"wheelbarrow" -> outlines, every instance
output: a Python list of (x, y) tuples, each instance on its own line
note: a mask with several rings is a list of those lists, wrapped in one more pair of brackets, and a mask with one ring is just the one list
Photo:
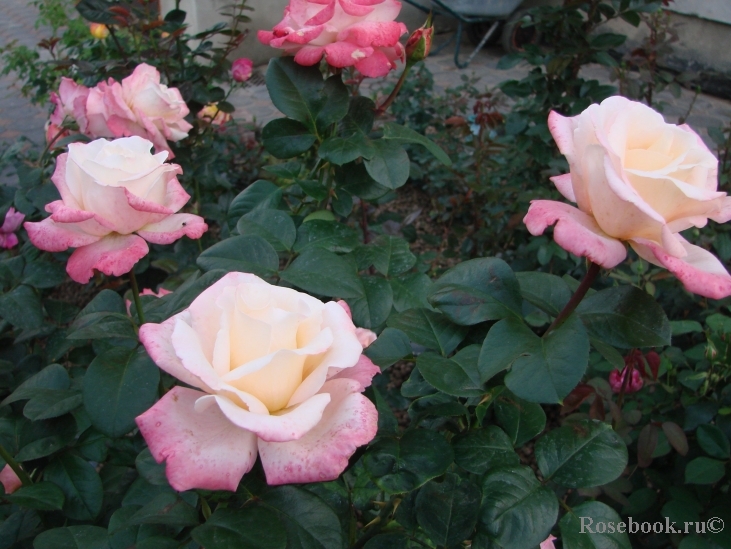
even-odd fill
[[(457, 29), (450, 39), (432, 52), (434, 55), (456, 40), (456, 44), (454, 57), (455, 65), (459, 68), (467, 67), (480, 50), (484, 47), (497, 30), (501, 22), (507, 20), (519, 7), (523, 0), (430, 0), (431, 5), (426, 5), (418, 0), (404, 0), (409, 4), (426, 13), (431, 13), (435, 15), (448, 15), (457, 20)], [(465, 25), (471, 25), (474, 29), (489, 22), (488, 28), (464, 63), (459, 60), (462, 36)]]

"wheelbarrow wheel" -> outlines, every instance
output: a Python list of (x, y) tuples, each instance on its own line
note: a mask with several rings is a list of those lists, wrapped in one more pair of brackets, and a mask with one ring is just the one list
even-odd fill
[(540, 33), (535, 26), (526, 24), (533, 20), (528, 10), (519, 10), (512, 14), (505, 24), (501, 35), (500, 42), (502, 47), (506, 53), (516, 53), (524, 51), (526, 44), (538, 44), (541, 37)]
[[(468, 39), (472, 45), (476, 46), (479, 44), (486, 33), (492, 25), (492, 22), (480, 22), (478, 23), (472, 23), (467, 26), (466, 31)], [(485, 45), (488, 46), (497, 44), (500, 36), (500, 29), (498, 26), (497, 32), (494, 32)]]

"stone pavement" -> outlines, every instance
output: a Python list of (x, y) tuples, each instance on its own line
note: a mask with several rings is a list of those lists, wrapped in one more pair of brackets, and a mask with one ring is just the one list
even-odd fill
[[(520, 78), (527, 73), (527, 67), (518, 66), (506, 71), (495, 68), (502, 54), (500, 49), (486, 49), (479, 53), (467, 69), (457, 69), (453, 62), (453, 49), (449, 46), (440, 55), (428, 58), (427, 65), (434, 75), (436, 90), (441, 90), (459, 85), (462, 74), (473, 75), (478, 78), (477, 88), (493, 87), (507, 79)], [(12, 76), (0, 77), (0, 147), (15, 140), (19, 135), (25, 135), (40, 144), (43, 140), (43, 128), (48, 115), (48, 107), (34, 106), (20, 94), (19, 87)], [(0, 47), (16, 40), (21, 44), (32, 47), (47, 34), (35, 27), (36, 9), (26, 0), (0, 0)], [(243, 121), (253, 121), (261, 125), (281, 115), (270, 101), (261, 75), (267, 67), (260, 67), (246, 88), (237, 90), (229, 99), (237, 108), (235, 116)], [(697, 100), (687, 122), (706, 137), (704, 128), (727, 123), (731, 120), (731, 102), (702, 94)], [(675, 100), (667, 91), (659, 96), (669, 104), (664, 113), (668, 122), (677, 122), (678, 117), (686, 113), (694, 94), (688, 90), (683, 90), (681, 97)], [(608, 81), (608, 70), (600, 66), (592, 66), (585, 69), (584, 77)], [(366, 81), (366, 89), (372, 89), (380, 83), (376, 79)], [(390, 77), (395, 79), (399, 74), (395, 70)]]

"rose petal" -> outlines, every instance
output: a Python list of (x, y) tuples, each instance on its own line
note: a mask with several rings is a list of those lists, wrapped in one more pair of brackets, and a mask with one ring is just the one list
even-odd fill
[(77, 282), (82, 283), (88, 282), (93, 276), (95, 269), (111, 276), (120, 276), (129, 272), (140, 259), (147, 255), (149, 249), (145, 240), (135, 235), (108, 235), (94, 243), (76, 249), (68, 260), (67, 271), (71, 278)]
[(0, 472), (0, 484), (2, 484), (4, 488), (5, 494), (9, 495), (16, 491), (16, 490), (22, 486), (22, 482), (15, 472), (10, 466), (6, 464)]
[(349, 379), (357, 381), (361, 384), (361, 392), (371, 385), (372, 379), (376, 374), (380, 373), (380, 368), (373, 363), (367, 356), (361, 355), (356, 365), (350, 368), (346, 368), (329, 378), (329, 380), (336, 379)]
[(192, 214), (175, 214), (167, 217), (159, 222), (146, 225), (136, 232), (147, 241), (157, 244), (170, 244), (183, 237), (187, 236), (192, 239), (198, 239), (207, 231), (208, 227), (202, 217)]
[(74, 224), (56, 223), (51, 218), (47, 218), (40, 222), (25, 222), (24, 226), (32, 243), (39, 249), (51, 252), (58, 252), (67, 250), (69, 248), (79, 248), (90, 245), (98, 241), (103, 237), (85, 233), (78, 225)]
[(560, 152), (570, 160), (574, 153), (574, 136), (575, 124), (572, 117), (566, 117), (561, 115), (555, 111), (551, 111), (548, 117), (548, 128), (558, 147)]
[(551, 177), (550, 179), (554, 184), (559, 192), (568, 200), (572, 202), (576, 203), (576, 198), (573, 187), (572, 178), (570, 173)]
[(323, 389), (329, 393), (331, 399), (318, 424), (300, 439), (288, 442), (273, 442), (259, 441), (259, 452), (269, 485), (305, 482), (322, 482), (336, 479), (346, 467), (349, 459), (358, 447), (368, 443), (375, 437), (377, 431), (378, 415), (374, 405), (360, 393), (361, 385), (358, 381), (343, 379), (335, 379), (327, 382)]
[(731, 277), (723, 265), (714, 255), (700, 247), (690, 244), (681, 235), (675, 235), (687, 253), (681, 258), (672, 256), (658, 244), (649, 240), (639, 239), (631, 240), (630, 244), (640, 256), (654, 264), (665, 267), (677, 277), (688, 291), (706, 297), (714, 299), (721, 299), (731, 295)]
[(358, 61), (355, 64), (356, 69), (361, 72), (364, 76), (371, 77), (382, 77), (387, 75), (394, 68), (394, 64), (392, 62), (384, 52), (380, 50), (375, 50), (372, 55), (367, 56), (366, 58)]
[(226, 419), (217, 407), (212, 406), (201, 412), (194, 411), (195, 401), (205, 393), (181, 387), (174, 387), (148, 411), (136, 418), (136, 422), (152, 453), (157, 462), (166, 462), (166, 474), (171, 486), (178, 491), (197, 489), (235, 491), (243, 475), (251, 469), (257, 457), (257, 440), (255, 435), (234, 425)]
[(626, 255), (626, 249), (623, 243), (606, 235), (599, 227), (593, 218), (570, 205), (554, 201), (536, 200), (532, 202), (524, 221), (529, 231), (535, 236), (541, 235), (547, 227), (555, 223), (554, 234), (554, 240), (564, 249), (578, 256), (585, 257), (606, 268), (612, 268), (625, 259)]

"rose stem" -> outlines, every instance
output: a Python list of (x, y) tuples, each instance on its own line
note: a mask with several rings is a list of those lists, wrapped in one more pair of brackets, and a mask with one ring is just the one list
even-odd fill
[(381, 105), (376, 108), (375, 112), (377, 116), (383, 114), (390, 106), (394, 101), (399, 93), (405, 81), (407, 76), (410, 71), (412, 64), (407, 63), (402, 74), (399, 79), (393, 90), (387, 99)]
[(134, 301), (140, 323), (140, 325), (144, 324), (145, 322), (143, 310), (140, 301), (138, 284), (133, 269), (130, 272), (130, 282), (132, 289)]
[(601, 266), (589, 261), (589, 267), (586, 274), (580, 284), (576, 291), (566, 305), (546, 331), (543, 336), (544, 337), (554, 330), (560, 327), (573, 312), (585, 296), (596, 278), (600, 270)]
[(8, 453), (2, 445), (0, 445), (0, 456), (11, 468), (16, 474), (19, 478), (24, 486), (29, 486), (33, 484), (32, 480), (27, 474), (20, 466), (18, 462)]

